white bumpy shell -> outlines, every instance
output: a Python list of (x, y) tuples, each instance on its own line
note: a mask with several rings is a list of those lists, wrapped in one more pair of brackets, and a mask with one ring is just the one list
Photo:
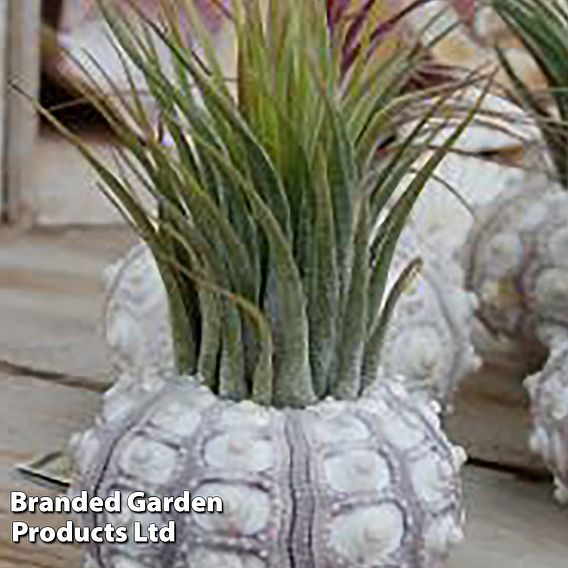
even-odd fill
[(562, 341), (556, 343), (544, 368), (539, 372), (525, 380), (525, 385), (531, 396), (534, 427), (530, 442), (531, 448), (534, 452), (540, 454), (555, 476), (556, 491), (555, 496), (560, 503), (568, 504), (568, 341), (565, 335)]
[(565, 222), (568, 217), (568, 194), (554, 189), (545, 190), (528, 187), (509, 192), (499, 197), (479, 213), (477, 222), (472, 230), (465, 257), (468, 286), (475, 292), (480, 302), (479, 315), (485, 325), (496, 335), (503, 335), (514, 340), (535, 341), (537, 328), (543, 324), (555, 323), (568, 327), (568, 227)]
[[(394, 262), (394, 273), (398, 273), (413, 257), (422, 256), (425, 260), (425, 268), (422, 275), (399, 302), (385, 339), (381, 362), (388, 376), (403, 375), (409, 379), (411, 387), (431, 394), (442, 403), (448, 402), (460, 380), (480, 364), (472, 346), (471, 332), (476, 304), (475, 295), (464, 292), (462, 273), (456, 262), (448, 258), (436, 257), (424, 246), (419, 246), (416, 238), (408, 229), (401, 240)], [(152, 381), (157, 375), (156, 371), (172, 370), (174, 359), (166, 293), (158, 270), (149, 249), (143, 245), (138, 245), (121, 261), (107, 270), (107, 305), (105, 313), (105, 332), (112, 362), (118, 374), (130, 376), (139, 381)]]
[(398, 302), (391, 324), (385, 336), (381, 354), (381, 363), (388, 376), (401, 375), (408, 379), (410, 388), (425, 391), (443, 404), (449, 404), (461, 380), (478, 368), (481, 362), (473, 347), (472, 332), (477, 301), (475, 295), (465, 291), (463, 270), (445, 249), (439, 248), (434, 252), (427, 244), (420, 242), (411, 228), (407, 228), (398, 244), (391, 274), (395, 277), (412, 258), (421, 257), (424, 263), (422, 272)]
[(105, 410), (91, 430), (76, 436), (72, 443), (77, 472), (72, 492), (85, 490), (103, 497), (119, 489), (124, 496), (136, 490), (155, 496), (176, 496), (189, 489), (193, 496), (221, 496), (224, 514), (131, 513), (127, 508), (118, 514), (84, 514), (84, 526), (114, 525), (132, 527), (134, 521), (164, 525), (170, 520), (176, 520), (176, 544), (88, 544), (85, 550), (86, 568), (116, 567), (143, 568), (287, 568), (294, 566), (320, 568), (435, 568), (442, 567), (450, 545), (461, 539), (463, 521), (462, 496), (459, 471), (466, 458), (462, 449), (451, 445), (442, 432), (434, 403), (415, 399), (400, 381), (379, 379), (379, 383), (356, 402), (326, 400), (304, 410), (275, 410), (246, 402), (236, 403), (219, 399), (192, 377), (157, 378), (151, 382), (120, 380), (105, 397)]
[(541, 455), (556, 477), (557, 496), (561, 500), (567, 501), (568, 471), (568, 224), (568, 192), (562, 191), (542, 174), (528, 174), (525, 184), (499, 197), (479, 214), (465, 251), (465, 265), (469, 287), (475, 292), (480, 302), (479, 317), (493, 334), (524, 345), (539, 342), (548, 348), (550, 356), (542, 371), (527, 379), (526, 384), (531, 397), (534, 426), (531, 442), (532, 449)]
[(169, 309), (165, 289), (158, 268), (148, 247), (139, 243), (125, 257), (105, 270), (106, 303), (104, 317), (104, 331), (109, 353), (110, 360), (116, 374), (124, 377), (144, 383), (154, 381), (162, 372), (174, 371), (174, 354), (169, 315)]

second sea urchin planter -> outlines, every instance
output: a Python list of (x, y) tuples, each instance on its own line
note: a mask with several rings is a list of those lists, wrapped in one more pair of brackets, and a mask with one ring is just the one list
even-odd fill
[(521, 189), (513, 190), (497, 199), (481, 212), (471, 234), (469, 246), (466, 252), (466, 272), (469, 286), (476, 294), (480, 301), (479, 315), (483, 322), (494, 334), (503, 335), (514, 340), (534, 341), (537, 337), (537, 330), (540, 325), (554, 323), (564, 326), (568, 324), (568, 232), (565, 221), (568, 210), (568, 195), (553, 188), (543, 190), (530, 185)]
[(527, 379), (526, 384), (531, 398), (534, 428), (531, 438), (531, 448), (541, 456), (556, 478), (557, 498), (565, 501), (568, 482), (568, 386), (566, 382), (566, 353), (568, 322), (568, 230), (565, 225), (568, 212), (568, 195), (557, 187), (548, 177), (541, 175), (527, 175), (526, 183), (495, 200), (479, 216), (472, 231), (465, 259), (469, 287), (476, 293), (480, 302), (479, 314), (482, 321), (493, 334), (521, 344), (531, 351), (548, 350), (549, 357), (542, 371)]

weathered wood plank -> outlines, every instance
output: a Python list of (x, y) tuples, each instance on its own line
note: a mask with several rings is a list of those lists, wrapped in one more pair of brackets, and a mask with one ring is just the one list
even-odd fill
[(133, 242), (132, 234), (124, 229), (105, 228), (94, 231), (67, 230), (58, 232), (36, 231), (21, 237), (5, 231), (0, 233), (0, 320), (11, 325), (0, 325), (0, 359), (22, 366), (33, 367), (41, 370), (104, 379), (107, 367), (105, 347), (102, 339), (101, 318), (104, 301), (102, 274), (104, 268), (127, 250)]
[[(6, 71), (6, 58), (3, 56), (0, 57), (0, 221), (4, 216), (7, 198), (4, 185), (5, 145), (6, 126), (5, 122), (6, 100), (7, 93), (6, 84), (7, 80)], [(0, 0), (0, 54), (5, 54), (7, 49), (7, 20), (8, 0)]]
[(0, 566), (7, 568), (22, 566), (33, 568), (77, 568), (80, 564), (80, 550), (78, 546), (55, 544), (15, 544), (11, 542), (11, 523), (20, 520), (32, 525), (60, 527), (69, 518), (64, 515), (12, 515), (9, 511), (9, 495), (11, 491), (24, 491), (31, 495), (55, 495), (58, 490), (39, 486), (17, 473), (14, 466), (29, 461), (37, 456), (66, 446), (71, 435), (75, 432), (85, 428), (98, 409), (101, 396), (84, 390), (56, 385), (46, 381), (25, 377), (12, 377), (0, 374), (0, 474)]
[(498, 465), (504, 468), (522, 470), (539, 475), (546, 474), (541, 459), (529, 451), (528, 442), (531, 426), (531, 418), (528, 395), (521, 383), (527, 371), (510, 366), (486, 365), (481, 371), (468, 378), (463, 384), (456, 398), (453, 412), (446, 418), (446, 426), (452, 438), (465, 448), (471, 458), (480, 461)]
[[(33, 171), (30, 182), (30, 192), (33, 196), (36, 224), (44, 226), (74, 224), (90, 224), (94, 225), (115, 224), (123, 224), (122, 218), (108, 200), (96, 186), (100, 182), (99, 177), (77, 150), (57, 134), (42, 128), (41, 135), (37, 137), (32, 157)], [(83, 139), (97, 156), (110, 166), (112, 145), (107, 136), (103, 137), (88, 133), (83, 133)], [(66, 163), (66, 176), (61, 176), (61, 163)]]
[[(37, 113), (27, 100), (10, 87), (6, 87), (5, 130), (3, 165), (4, 163), (4, 200), (5, 204), (4, 217), (11, 221), (21, 220), (31, 208), (30, 197), (27, 191), (31, 172), (29, 164), (37, 131)], [(7, 24), (6, 61), (6, 74), (9, 82), (15, 84), (28, 95), (36, 97), (39, 91), (40, 59), (40, 0), (6, 1), (5, 14)], [(7, 84), (2, 80), (3, 87)]]

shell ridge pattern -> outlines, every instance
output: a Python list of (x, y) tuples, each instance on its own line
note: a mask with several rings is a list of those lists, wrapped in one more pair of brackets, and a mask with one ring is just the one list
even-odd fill
[(313, 540), (315, 503), (312, 494), (308, 489), (310, 485), (310, 472), (309, 449), (303, 426), (301, 411), (290, 410), (285, 413), (285, 432), (290, 454), (290, 492), (292, 500), (292, 513), (290, 527), (289, 551), (291, 568), (316, 568), (313, 547)]
[[(397, 467), (397, 463), (404, 463), (407, 458), (404, 452), (390, 444), (382, 433), (378, 423), (372, 416), (365, 412), (360, 412), (359, 417), (367, 426), (373, 434), (374, 446), (383, 449), (379, 453), (387, 462), (391, 478), (395, 480), (380, 497), (379, 503), (391, 503), (404, 513), (405, 535), (405, 541), (417, 539), (417, 526), (423, 526), (425, 516), (419, 503), (415, 497), (414, 487), (409, 476), (405, 474), (404, 468)], [(413, 559), (403, 558), (402, 552), (403, 546), (401, 546), (394, 559), (396, 566), (420, 566), (417, 553)], [(419, 518), (411, 523), (406, 513), (410, 507)], [(388, 459), (394, 454), (398, 459)], [(414, 552), (413, 547), (408, 547), (408, 551)], [(385, 564), (385, 568), (390, 568)]]
[[(434, 408), (420, 400), (415, 408), (401, 381), (400, 390), (383, 382), (354, 402), (327, 400), (300, 411), (269, 409), (247, 401), (237, 403), (217, 397), (195, 379), (163, 380), (146, 408), (140, 390), (133, 389), (132, 395), (140, 404), (129, 410), (139, 418), (127, 433), (117, 427), (125, 415), (107, 415), (80, 439), (81, 450), (77, 455), (81, 471), (89, 471), (90, 478), (83, 477), (81, 485), (90, 491), (96, 484), (101, 496), (120, 489), (125, 496), (134, 490), (157, 496), (176, 496), (186, 489), (194, 496), (221, 496), (224, 514), (182, 514), (123, 511), (105, 514), (103, 521), (119, 526), (176, 521), (176, 546), (157, 543), (94, 544), (86, 553), (85, 567), (104, 568), (439, 568), (449, 546), (459, 538), (462, 521), (458, 472), (464, 454), (455, 448), (451, 464), (452, 446), (440, 436)], [(116, 445), (111, 453), (99, 441), (115, 433)], [(97, 473), (91, 468), (101, 460), (107, 467)], [(112, 394), (124, 401), (124, 393), (119, 390)]]
[[(286, 492), (281, 489), (288, 485), (290, 465), (288, 456), (290, 451), (286, 440), (284, 419), (271, 412), (267, 424), (262, 426), (246, 425), (239, 420), (238, 408), (247, 403), (236, 403), (225, 401), (220, 405), (218, 404), (204, 414), (192, 450), (188, 452), (183, 480), (190, 479), (192, 495), (197, 488), (213, 484), (223, 485), (227, 488), (252, 488), (270, 496), (270, 518), (267, 527), (262, 528), (259, 533), (249, 534), (239, 533), (238, 527), (234, 527), (235, 533), (207, 533), (196, 523), (187, 524), (182, 539), (189, 547), (200, 548), (217, 556), (219, 563), (224, 553), (243, 558), (271, 559), (270, 568), (289, 568), (289, 562), (286, 556), (286, 540), (282, 538), (282, 527), (291, 523), (293, 508), (286, 498)], [(221, 464), (211, 465), (206, 450), (216, 439), (226, 436), (231, 438), (227, 452), (238, 454), (245, 448), (241, 444), (251, 433), (254, 439), (259, 436), (268, 438), (277, 450), (278, 461), (265, 471), (242, 470)], [(202, 568), (197, 558), (194, 563), (190, 563), (191, 568)], [(231, 502), (223, 504), (229, 507), (227, 514), (231, 514)], [(173, 487), (179, 488), (180, 482), (174, 483)], [(249, 565), (243, 561), (243, 567)], [(185, 568), (189, 564), (180, 564)], [(237, 413), (228, 418), (233, 412)], [(263, 561), (262, 566), (267, 566)]]
[[(144, 396), (138, 392), (136, 396), (141, 404), (138, 411), (127, 416), (122, 416), (112, 424), (112, 430), (104, 418), (98, 421), (96, 425), (85, 433), (71, 440), (70, 445), (75, 464), (79, 463), (88, 466), (80, 473), (83, 483), (89, 494), (100, 496), (105, 474), (111, 466), (113, 456), (126, 435), (143, 422), (148, 414), (155, 405), (157, 400), (164, 395), (164, 388), (157, 393), (150, 393)], [(101, 524), (98, 520), (100, 513), (86, 512), (83, 517), (84, 525), (92, 528)], [(97, 446), (97, 460), (88, 460), (81, 454), (88, 445), (94, 443), (95, 435)], [(100, 566), (104, 568), (104, 564), (100, 554), (101, 550), (91, 542), (84, 546), (86, 552), (90, 551), (97, 559)], [(69, 492), (73, 496), (77, 492), (72, 488)]]
[[(192, 442), (186, 446), (186, 450), (182, 456), (182, 463), (178, 477), (174, 478), (169, 485), (168, 495), (175, 495), (180, 492), (180, 488), (193, 490), (202, 477), (195, 469), (196, 464), (203, 466), (202, 461), (203, 432), (208, 431), (207, 427), (218, 419), (218, 408), (209, 412), (201, 411), (199, 426), (190, 438)], [(188, 554), (188, 549), (198, 544), (195, 539), (191, 539), (191, 533), (188, 529), (187, 514), (174, 512), (169, 515), (175, 523), (178, 531), (177, 538), (185, 544), (177, 549), (171, 546), (173, 554), (169, 554), (170, 560), (165, 562), (164, 566), (185, 566), (184, 562)], [(170, 551), (167, 546), (166, 552)]]
[[(542, 370), (526, 379), (524, 383), (530, 395), (532, 412), (534, 417), (533, 430), (530, 440), (530, 447), (535, 453), (540, 455), (554, 475), (555, 489), (555, 497), (562, 504), (568, 504), (568, 348), (564, 346), (557, 349), (552, 348), (549, 358)], [(550, 341), (554, 343), (554, 336)]]
[[(135, 491), (142, 491), (148, 496), (158, 495), (163, 492), (164, 485), (157, 481), (142, 480), (143, 469), (138, 476), (131, 466), (127, 471), (124, 462), (134, 444), (140, 450), (142, 438), (151, 432), (150, 424), (157, 409), (170, 398), (169, 389), (169, 380), (163, 380), (159, 388), (149, 393), (142, 399), (144, 403), (129, 428), (121, 430), (116, 436), (109, 453), (104, 461), (104, 467), (99, 473), (95, 481), (88, 485), (95, 495), (106, 496), (117, 490), (121, 492), (122, 508), (117, 519), (112, 512), (99, 514), (102, 524), (109, 523), (115, 526), (127, 526), (131, 531), (133, 520), (137, 517), (127, 506), (127, 497)], [(99, 546), (95, 546), (95, 556), (102, 568), (114, 568), (125, 557), (130, 559), (129, 553), (133, 554), (132, 562), (139, 562), (141, 567), (150, 568), (167, 556), (168, 547), (164, 544), (152, 545), (143, 545), (133, 542), (130, 535), (127, 545), (110, 545), (106, 550)], [(172, 454), (177, 450), (168, 439), (159, 440), (159, 436), (149, 436), (148, 441), (158, 447), (163, 447)], [(155, 513), (148, 522), (155, 522), (160, 525), (171, 519)], [(152, 564), (140, 561), (137, 552), (142, 549), (148, 550), (146, 557)], [(175, 380), (172, 384), (178, 383), (178, 388), (182, 380)]]

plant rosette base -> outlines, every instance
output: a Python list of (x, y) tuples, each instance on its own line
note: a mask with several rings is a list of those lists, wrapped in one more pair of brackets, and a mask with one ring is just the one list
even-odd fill
[[(421, 256), (424, 260), (424, 268), (413, 284), (400, 298), (384, 340), (381, 362), (387, 376), (401, 375), (408, 379), (410, 388), (433, 397), (444, 405), (449, 404), (453, 394), (461, 380), (479, 367), (480, 361), (473, 348), (472, 331), (477, 300), (473, 294), (464, 291), (463, 271), (453, 259), (438, 252), (437, 257), (426, 246), (419, 243), (417, 237), (410, 229), (406, 229), (396, 251), (392, 273), (396, 276), (414, 257)], [(159, 372), (174, 369), (174, 356), (166, 292), (154, 259), (146, 245), (139, 245), (106, 271), (107, 303), (105, 313), (105, 333), (111, 361), (118, 374), (133, 376), (139, 381), (153, 381)]]
[(356, 401), (326, 400), (302, 410), (265, 408), (248, 401), (237, 403), (221, 399), (190, 377), (155, 380), (151, 385), (120, 380), (105, 397), (104, 410), (91, 430), (76, 436), (72, 444), (77, 478), (74, 488), (104, 497), (119, 489), (123, 494), (141, 490), (152, 496), (180, 495), (187, 489), (194, 496), (219, 496), (223, 502), (223, 514), (133, 513), (128, 509), (118, 514), (88, 514), (82, 519), (86, 527), (108, 523), (118, 526), (176, 521), (176, 544), (89, 544), (85, 552), (85, 565), (91, 568), (113, 567), (188, 568), (341, 567), (441, 567), (451, 544), (461, 539), (463, 518), (462, 495), (459, 471), (466, 458), (462, 449), (451, 445), (442, 432), (435, 404), (416, 399), (405, 390), (404, 383), (379, 377), (379, 382)]

